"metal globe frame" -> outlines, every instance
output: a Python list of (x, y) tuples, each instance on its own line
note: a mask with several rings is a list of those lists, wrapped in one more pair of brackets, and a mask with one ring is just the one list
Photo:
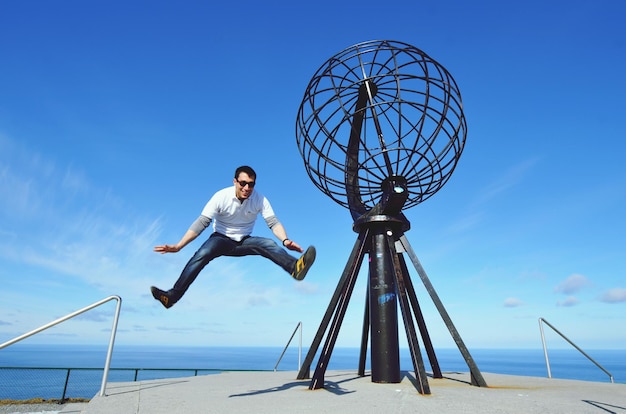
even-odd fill
[(298, 112), (296, 127), (296, 140), (308, 174), (316, 186), (337, 203), (361, 214), (375, 206), (382, 194), (382, 183), (387, 177), (400, 176), (406, 180), (408, 195), (404, 209), (412, 207), (433, 196), (449, 179), (464, 148), (467, 128), (457, 84), (446, 69), (419, 49), (405, 43), (389, 41), (372, 41), (359, 44), (342, 51), (325, 62), (314, 75), (307, 88)]
[(416, 387), (421, 394), (431, 394), (415, 327), (416, 323), (436, 379), (443, 376), (412, 284), (404, 255), (408, 255), (468, 366), (473, 386), (487, 386), (482, 376), (404, 234), (411, 227), (402, 210), (415, 206), (433, 196), (450, 178), (465, 146), (467, 127), (458, 86), (448, 71), (424, 52), (406, 43), (383, 40), (365, 42), (349, 47), (327, 60), (312, 77), (299, 108), (296, 123), (296, 141), (307, 172), (314, 185), (338, 204), (349, 209), (354, 221), (353, 230), (359, 234), (337, 287), (298, 375), (299, 379), (310, 378), (310, 367), (322, 341), (326, 337), (309, 389), (324, 388), (324, 376), (363, 260), (369, 254), (369, 275), (358, 374), (364, 377), (368, 341), (371, 342), (371, 373), (373, 382), (396, 383), (401, 381), (398, 336), (398, 307), (400, 308), (416, 378)]

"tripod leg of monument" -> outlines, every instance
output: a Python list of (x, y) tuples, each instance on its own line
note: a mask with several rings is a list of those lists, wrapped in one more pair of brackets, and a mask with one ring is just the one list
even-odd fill
[(355, 285), (361, 263), (364, 256), (360, 254), (357, 258), (358, 262), (353, 264), (345, 285), (345, 288), (340, 296), (334, 318), (330, 327), (329, 332), (319, 358), (317, 366), (310, 384), (309, 389), (318, 389), (324, 387), (324, 375), (326, 370), (339, 333), (340, 328), (348, 306), (351, 295)]
[(407, 297), (405, 281), (409, 277), (405, 267), (402, 266), (398, 255), (395, 248), (395, 242), (391, 234), (388, 234), (388, 244), (393, 266), (398, 295), (398, 300), (400, 307), (406, 332), (411, 356), (417, 381), (419, 394), (431, 394), (426, 373), (415, 329), (412, 315)]
[(414, 287), (410, 277), (406, 263), (402, 254), (398, 254), (399, 261), (404, 273), (407, 277), (404, 280), (407, 295), (411, 304), (421, 336), (424, 342), (424, 346), (427, 353), (430, 364), (433, 371), (433, 378), (443, 378), (430, 336), (428, 332), (422, 312), (414, 290)]
[(367, 354), (367, 349), (368, 345), (370, 324), (369, 313), (369, 288), (366, 292), (365, 305), (364, 318), (362, 336), (360, 356), (359, 362), (358, 373), (359, 376), (365, 376), (365, 370)]
[(426, 273), (409, 243), (405, 235), (402, 235), (399, 240), (404, 250), (410, 257), (424, 285), (446, 325), (454, 340), (458, 348), (465, 360), (470, 371), (471, 381), (472, 385), (483, 387), (488, 387), (483, 377), (469, 352), (455, 327), (444, 306), (434, 289)]
[(320, 344), (327, 329), (333, 314), (341, 297), (345, 294), (350, 277), (355, 277), (358, 273), (365, 254), (365, 247), (368, 240), (368, 231), (360, 232), (358, 239), (355, 243), (349, 259), (325, 314), (319, 327), (313, 342), (302, 365), (297, 377), (299, 379), (310, 378), (310, 367)]
[(401, 382), (399, 356), (397, 303), (395, 279), (391, 270), (390, 255), (384, 227), (380, 227), (372, 236), (370, 252), (369, 291), (371, 336), (371, 359), (372, 381), (382, 383), (396, 383)]

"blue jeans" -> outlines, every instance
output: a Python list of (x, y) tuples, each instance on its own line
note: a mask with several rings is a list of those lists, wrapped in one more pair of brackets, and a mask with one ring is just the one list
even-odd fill
[(173, 288), (169, 291), (170, 299), (173, 303), (177, 302), (184, 294), (203, 268), (212, 260), (221, 256), (236, 256), (259, 255), (269, 259), (284, 269), (286, 272), (291, 273), (294, 269), (297, 259), (292, 256), (284, 249), (271, 239), (260, 237), (249, 236), (238, 242), (227, 237), (215, 231), (196, 252), (188, 262), (180, 275)]

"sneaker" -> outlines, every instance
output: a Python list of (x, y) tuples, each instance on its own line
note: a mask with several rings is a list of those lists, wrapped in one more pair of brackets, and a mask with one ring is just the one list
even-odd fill
[(159, 289), (155, 286), (151, 286), (150, 291), (151, 289), (152, 296), (157, 300), (167, 309), (169, 309), (174, 304), (171, 300), (168, 293)]
[(297, 261), (295, 265), (294, 270), (291, 275), (295, 279), (299, 281), (303, 280), (315, 260), (316, 256), (316, 250), (314, 246), (309, 246), (305, 252)]

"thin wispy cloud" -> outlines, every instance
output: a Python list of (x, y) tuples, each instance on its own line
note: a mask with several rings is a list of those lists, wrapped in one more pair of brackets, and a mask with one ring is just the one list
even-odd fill
[(446, 228), (447, 232), (453, 235), (461, 233), (477, 228), (480, 224), (484, 218), (484, 214), (476, 212), (474, 212), (461, 217), (457, 220), (453, 222)]
[(294, 289), (299, 292), (305, 295), (314, 295), (319, 293), (320, 292), (320, 288), (318, 284), (310, 282), (306, 280), (294, 284)]
[(103, 321), (107, 322), (111, 320), (111, 313), (98, 310), (91, 310), (93, 311), (86, 312), (76, 317), (77, 320), (83, 320), (95, 322), (103, 322)]
[(494, 181), (490, 183), (480, 191), (470, 204), (467, 213), (448, 226), (447, 231), (453, 234), (457, 233), (461, 233), (478, 228), (487, 216), (483, 207), (494, 199), (503, 196), (509, 191), (523, 181), (539, 161), (539, 158), (532, 158), (523, 161), (518, 164), (511, 167), (505, 171)]
[(582, 289), (591, 285), (591, 283), (588, 278), (580, 274), (573, 274), (566, 279), (562, 282), (557, 285), (554, 289), (555, 294), (556, 293), (571, 294), (576, 293), (582, 290)]
[(626, 288), (612, 288), (605, 292), (600, 296), (600, 301), (611, 304), (618, 303), (626, 303)]
[(503, 305), (508, 308), (514, 308), (519, 307), (524, 305), (523, 301), (517, 298), (513, 297), (508, 297), (510, 298), (506, 298)]
[(561, 301), (557, 301), (557, 306), (562, 307), (571, 307), (575, 306), (579, 304), (579, 300), (575, 297), (574, 296), (570, 296)]
[(159, 220), (142, 217), (130, 209), (108, 189), (99, 188), (91, 183), (83, 172), (71, 167), (56, 168), (56, 162), (17, 144), (9, 145), (6, 136), (3, 144), (11, 150), (0, 157), (0, 170), (3, 178), (0, 182), (0, 216), (12, 217), (12, 221), (4, 221), (0, 229), (2, 233), (20, 238), (19, 246), (10, 238), (1, 238), (0, 243), (0, 257), (57, 273), (72, 275), (106, 290), (114, 288), (125, 282), (140, 269), (144, 269), (150, 261), (151, 248), (161, 229)]
[(526, 177), (538, 163), (541, 160), (537, 157), (533, 157), (525, 160), (517, 164), (512, 166), (501, 174), (496, 180), (492, 182), (484, 188), (482, 190), (472, 204), (475, 207), (486, 203), (493, 199), (502, 195), (523, 181)]

